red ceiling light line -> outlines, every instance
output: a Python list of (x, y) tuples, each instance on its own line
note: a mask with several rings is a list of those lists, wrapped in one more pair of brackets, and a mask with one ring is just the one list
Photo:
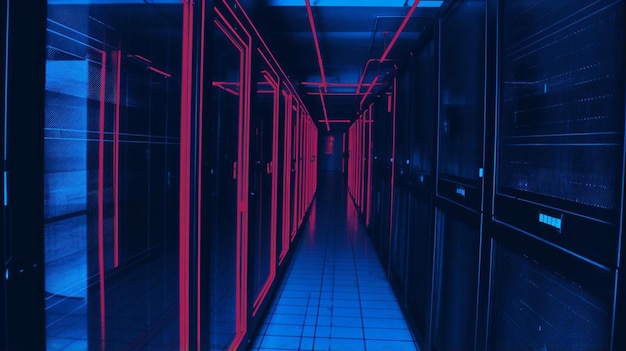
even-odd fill
[(310, 23), (316, 50), (320, 72), (322, 80), (322, 85), (324, 89), (324, 92), (327, 92), (327, 83), (322, 59), (321, 54), (317, 33), (314, 22), (310, 0), (305, 0), (308, 17)]
[(322, 82), (322, 85), (319, 89), (320, 91), (320, 97), (323, 108), (324, 116), (326, 121), (326, 125), (327, 131), (330, 131), (330, 127), (328, 121), (328, 117), (323, 94), (322, 93), (322, 86), (323, 88), (325, 94), (328, 90), (324, 67), (319, 44), (317, 33), (314, 22), (310, 0), (305, 0), (307, 12), (311, 28), (315, 46), (319, 65)]
[[(391, 50), (395, 44), (400, 35), (403, 31), (414, 12), (418, 5), (421, 0), (415, 0), (414, 4), (412, 5), (400, 26), (381, 57), (378, 61), (381, 62), (385, 61)], [(361, 109), (363, 103), (371, 91), (374, 82), (378, 80), (378, 75), (374, 80), (368, 91), (364, 97), (361, 102)], [(363, 75), (365, 74), (366, 70), (364, 70)], [(361, 89), (359, 87), (357, 91), (357, 92)], [(369, 63), (371, 60), (367, 62)]]
[(356, 92), (360, 93), (362, 87), (367, 87), (371, 85), (372, 84), (363, 83), (364, 78), (367, 71), (370, 63), (376, 61), (381, 62), (379, 63), (388, 62), (394, 61), (396, 60), (387, 59), (383, 60), (379, 59), (372, 59), (368, 60), (363, 71), (359, 80), (358, 84), (354, 85), (355, 84), (351, 85), (357, 87)]
[(330, 127), (327, 113), (327, 109), (325, 104), (324, 95), (321, 90), (321, 86), (319, 89), (320, 90), (319, 93), (323, 109), (324, 117), (324, 119), (326, 126), (327, 131), (330, 132)]
[[(325, 86), (338, 87), (354, 87), (358, 86), (357, 84), (353, 83), (331, 83), (327, 82)], [(301, 82), (300, 84), (304, 85), (308, 85), (319, 86), (323, 84), (323, 82)], [(362, 84), (362, 86), (369, 86), (369, 84)]]
[(322, 94), (326, 96), (334, 96), (351, 97), (364, 95), (364, 93), (357, 94), (355, 93), (326, 93), (316, 92), (312, 91), (314, 92), (308, 92), (305, 94), (310, 95), (320, 95)]
[(372, 90), (379, 78), (377, 75), (372, 82), (372, 83), (366, 92), (362, 99), (360, 103), (360, 108), (362, 108), (363, 104), (371, 92)]
[(396, 33), (390, 42), (389, 45), (383, 54), (380, 59), (381, 62), (386, 59), (386, 58), (395, 44), (395, 43), (404, 29), (418, 5), (420, 1), (421, 0), (415, 0), (414, 4), (412, 6), (398, 29)]
[[(328, 120), (327, 123), (350, 123), (353, 121), (349, 120)], [(321, 119), (316, 122), (323, 123), (326, 121)]]

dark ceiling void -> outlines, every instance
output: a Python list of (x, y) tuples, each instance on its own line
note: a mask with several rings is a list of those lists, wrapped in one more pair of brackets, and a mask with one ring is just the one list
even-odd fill
[[(264, 0), (255, 10), (255, 20), (268, 44), (293, 81), (299, 82), (304, 101), (320, 130), (344, 131), (361, 111), (361, 102), (368, 91), (368, 96), (375, 95), (381, 90), (395, 69), (414, 47), (422, 35), (433, 26), (435, 17), (446, 2), (421, 0), (416, 6), (413, 0)], [(317, 37), (317, 46), (314, 39), (314, 32)], [(311, 10), (307, 12), (307, 1)], [(384, 54), (385, 61), (380, 62)]]

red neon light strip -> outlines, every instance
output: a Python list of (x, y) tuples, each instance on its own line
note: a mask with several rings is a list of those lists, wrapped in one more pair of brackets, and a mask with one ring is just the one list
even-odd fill
[(104, 255), (104, 164), (104, 151), (105, 119), (106, 87), (106, 52), (101, 52), (102, 65), (101, 70), (100, 102), (99, 106), (100, 112), (99, 119), (99, 155), (98, 178), (98, 256), (100, 299), (100, 322), (101, 344), (103, 350), (106, 344), (106, 319), (105, 296), (105, 278)]
[(299, 205), (299, 188), (300, 184), (299, 179), (300, 174), (299, 169), (299, 141), (300, 109), (298, 105), (296, 108), (296, 112), (295, 129), (293, 138), (294, 148), (295, 149), (293, 157), (295, 160), (294, 168), (295, 172), (295, 185), (293, 197), (294, 197), (294, 202), (292, 212), (292, 228), (291, 240), (293, 240), (297, 231), (297, 219), (299, 212), (298, 203)]
[(201, 337), (202, 333), (201, 324), (201, 308), (202, 296), (201, 292), (202, 272), (202, 186), (203, 142), (203, 120), (204, 112), (203, 108), (204, 98), (204, 81), (205, 29), (206, 0), (202, 0), (200, 11), (201, 11), (200, 48), (199, 90), (198, 129), (197, 133), (198, 137), (198, 170), (197, 181), (198, 187), (197, 194), (197, 256), (196, 267), (197, 271), (196, 282), (197, 287), (196, 296), (196, 302), (197, 306), (196, 315), (196, 341), (197, 349), (201, 350)]
[[(225, 82), (212, 82), (212, 86), (215, 87), (219, 88), (223, 90), (236, 96), (239, 96), (239, 92), (234, 89), (227, 87), (232, 84)], [(236, 88), (237, 90), (239, 87), (237, 83)]]
[[(236, 88), (237, 90), (239, 87), (239, 82), (223, 82), (213, 81), (212, 84), (214, 87), (218, 87), (224, 89), (227, 87), (231, 86)], [(221, 29), (223, 29), (222, 27)]]
[(342, 136), (343, 140), (342, 145), (344, 155), (342, 159), (342, 174), (345, 174), (345, 156), (347, 147), (346, 142), (346, 133), (343, 133)]
[(324, 67), (317, 35), (311, 7), (310, 0), (305, 0), (308, 17), (310, 23), (317, 55), (319, 68), (320, 68), (320, 72), (322, 80), (322, 87), (324, 88), (324, 92), (327, 92), (327, 83), (325, 74)]
[(329, 120), (328, 119), (327, 111), (324, 98), (324, 93), (323, 95), (320, 87), (320, 97), (323, 109), (323, 114), (324, 114), (327, 131), (330, 132)]
[(179, 349), (188, 350), (190, 345), (189, 334), (189, 285), (190, 219), (189, 214), (190, 206), (190, 177), (191, 171), (190, 167), (191, 147), (191, 88), (192, 82), (191, 69), (192, 65), (193, 13), (193, 4), (188, 0), (182, 0), (183, 4), (182, 62), (181, 73), (181, 131), (180, 154), (180, 163), (179, 242)]
[[(356, 87), (360, 85), (353, 83), (336, 83), (328, 82), (326, 83), (327, 87)], [(301, 82), (300, 84), (304, 86), (310, 85), (311, 86), (323, 86), (323, 82), (311, 82), (305, 81), (307, 82)], [(368, 86), (371, 84), (360, 84), (363, 86)], [(377, 59), (372, 59), (375, 60)]]
[(117, 50), (115, 55), (116, 63), (116, 78), (115, 101), (115, 119), (114, 130), (113, 171), (113, 186), (114, 208), (114, 266), (116, 269), (119, 265), (119, 141), (120, 125), (121, 81), (121, 61), (122, 57), (121, 50)]
[[(277, 71), (274, 68), (270, 61), (260, 48), (257, 48), (257, 51), (261, 56), (270, 68), (276, 77), (280, 76), (279, 75)], [(274, 79), (277, 81), (278, 78)], [(265, 70), (264, 72), (266, 72)]]
[(126, 56), (130, 58), (135, 58), (150, 64), (153, 62), (151, 60), (143, 56), (135, 54), (130, 54)]
[(372, 89), (375, 85), (379, 78), (377, 75), (373, 80), (372, 83), (366, 92), (362, 99), (360, 103), (360, 107), (362, 108), (362, 106), (366, 99), (369, 95), (371, 93)]
[(319, 120), (316, 122), (323, 123), (323, 122), (330, 123), (350, 123), (353, 121), (349, 120), (327, 120), (329, 121), (323, 120)]
[(171, 74), (163, 71), (152, 66), (149, 66), (148, 69), (154, 72), (164, 76), (164, 77), (169, 78), (171, 77)]
[(290, 209), (291, 185), (291, 133), (292, 107), (293, 103), (291, 93), (285, 93), (285, 108), (284, 145), (284, 150), (283, 154), (284, 158), (283, 165), (283, 221), (282, 244), (282, 250), (279, 261), (279, 265), (281, 265), (289, 249), (290, 226), (289, 213)]
[[(394, 106), (392, 117), (392, 152), (391, 175), (391, 179), (390, 184), (391, 188), (390, 195), (389, 236), (389, 242), (391, 246), (393, 236), (393, 222), (394, 200), (394, 186), (396, 154), (396, 129), (397, 97), (397, 79), (394, 74), (393, 99)], [(387, 267), (388, 269), (388, 276), (391, 272), (391, 255), (389, 255)]]
[(371, 185), (372, 169), (373, 150), (372, 145), (372, 133), (373, 123), (372, 125), (373, 119), (372, 121), (373, 104), (370, 104), (368, 111), (369, 133), (369, 138), (367, 147), (368, 149), (368, 170), (367, 199), (366, 222), (366, 226), (369, 226), (371, 217), (371, 193), (372, 187)]
[(385, 60), (388, 55), (395, 44), (395, 43), (403, 31), (405, 27), (410, 19), (413, 13), (417, 7), (420, 1), (421, 0), (415, 0), (414, 4), (412, 5), (400, 26), (396, 32), (396, 33), (390, 42), (387, 48), (383, 54), (380, 59), (380, 61)]
[(280, 101), (279, 96), (279, 87), (278, 82), (274, 82), (268, 75), (267, 80), (274, 88), (273, 114), (272, 155), (271, 167), (272, 171), (272, 184), (271, 207), (271, 211), (272, 217), (271, 221), (270, 242), (270, 273), (261, 291), (257, 297), (253, 306), (254, 310), (252, 315), (255, 316), (263, 302), (276, 276), (276, 242), (277, 220), (276, 216), (277, 202), (278, 170), (276, 159), (278, 160), (278, 131)]
[(368, 68), (369, 64), (374, 61), (377, 61), (377, 59), (371, 59), (367, 61), (364, 69), (362, 73), (358, 83), (356, 86), (357, 86), (356, 93), (360, 93), (361, 88), (364, 84), (363, 83), (364, 78)]
[(335, 96), (344, 96), (348, 97), (353, 96), (357, 96), (364, 95), (364, 93), (356, 94), (358, 93), (330, 93), (332, 92), (327, 93), (323, 93), (311, 91), (306, 93), (308, 95), (316, 95)]

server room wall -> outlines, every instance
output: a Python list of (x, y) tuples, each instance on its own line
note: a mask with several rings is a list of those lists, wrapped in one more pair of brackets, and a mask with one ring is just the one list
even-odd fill
[[(391, 113), (385, 113), (389, 99), (381, 93), (373, 102), (373, 143), (362, 147), (374, 149), (371, 214), (367, 227), (421, 348), (435, 350), (478, 349), (485, 350), (524, 349), (621, 349), (625, 343), (618, 331), (624, 324), (623, 284), (618, 260), (623, 225), (624, 163), (624, 5), (623, 1), (575, 2), (457, 1), (449, 6), (430, 31), (400, 65), (395, 84), (387, 84), (395, 102)], [(352, 161), (348, 172), (359, 177), (358, 162)]]

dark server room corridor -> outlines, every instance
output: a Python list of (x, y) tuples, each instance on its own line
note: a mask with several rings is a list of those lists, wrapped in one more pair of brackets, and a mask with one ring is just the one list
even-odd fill
[(626, 0), (7, 0), (2, 2), (2, 95), (3, 194), (0, 296), (0, 350), (95, 351), (175, 350), (252, 351), (338, 350), (345, 351), (622, 351), (626, 343)]
[(287, 271), (284, 281), (278, 289), (276, 298), (259, 330), (255, 341), (251, 344), (253, 350), (417, 350), (398, 303), (374, 248), (369, 240), (365, 229), (349, 196), (340, 174), (327, 174), (320, 177), (317, 196), (313, 203), (308, 220), (304, 227), (301, 242), (295, 252), (292, 265)]

